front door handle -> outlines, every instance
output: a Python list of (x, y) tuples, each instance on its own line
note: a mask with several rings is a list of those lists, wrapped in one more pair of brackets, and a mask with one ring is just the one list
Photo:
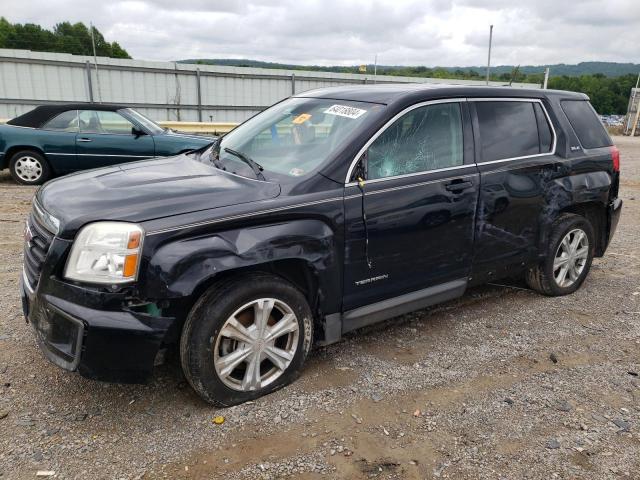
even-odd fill
[(446, 190), (454, 192), (460, 191), (471, 188), (473, 187), (473, 183), (470, 181), (453, 181), (445, 186)]
[(88, 138), (78, 138), (77, 141), (80, 142), (92, 142), (92, 140)]

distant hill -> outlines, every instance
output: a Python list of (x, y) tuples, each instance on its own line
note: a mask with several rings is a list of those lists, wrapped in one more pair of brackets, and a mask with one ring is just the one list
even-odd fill
[[(582, 62), (574, 65), (561, 63), (557, 64), (533, 66), (533, 65), (520, 66), (518, 72), (525, 75), (541, 74), (547, 66), (550, 67), (550, 76), (575, 76), (601, 74), (607, 77), (617, 77), (629, 74), (640, 74), (640, 64), (609, 62)], [(261, 68), (271, 68), (295, 70), (306, 70), (351, 73), (358, 73), (358, 66), (334, 66), (300, 65), (261, 61), (248, 59), (188, 59), (179, 61), (179, 63), (204, 64)], [(378, 65), (378, 74), (399, 74), (406, 71), (413, 76), (417, 74), (440, 71), (463, 73), (473, 72), (482, 76), (487, 68), (483, 66), (451, 67), (438, 67)], [(491, 66), (491, 75), (512, 74), (516, 66), (512, 65)], [(373, 73), (373, 65), (367, 65), (367, 70), (369, 74)]]
[[(616, 77), (631, 74), (636, 74), (640, 73), (640, 64), (628, 63), (606, 62), (582, 62), (574, 65), (561, 63), (548, 65), (534, 66), (528, 65), (519, 67), (519, 71), (524, 74), (534, 74), (542, 72), (546, 67), (550, 67), (550, 76), (578, 76), (585, 75), (602, 74), (608, 77)], [(498, 74), (507, 73), (511, 73), (516, 66), (497, 66), (491, 68), (492, 73)], [(485, 71), (485, 67), (444, 67), (447, 71), (464, 70), (474, 70)]]

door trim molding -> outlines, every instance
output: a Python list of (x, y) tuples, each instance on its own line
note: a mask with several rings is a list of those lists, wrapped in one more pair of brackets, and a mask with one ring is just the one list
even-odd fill
[(46, 155), (50, 155), (79, 156), (86, 156), (109, 157), (122, 157), (143, 158), (156, 158), (151, 155), (140, 155), (118, 154), (102, 154), (80, 153), (65, 153), (47, 152)]
[(342, 334), (372, 324), (407, 313), (425, 308), (432, 305), (457, 298), (463, 295), (466, 289), (468, 282), (467, 278), (462, 278), (398, 296), (346, 311), (342, 315)]
[[(457, 175), (431, 180), (405, 185), (396, 186), (378, 190), (364, 191), (366, 196), (385, 193), (410, 188), (418, 187), (426, 185), (438, 183), (446, 181), (453, 179), (464, 178), (471, 178), (475, 177), (479, 175), (477, 172), (472, 174), (462, 175)], [(353, 194), (354, 195), (345, 196), (345, 200), (356, 198), (361, 198), (362, 194), (363, 193)]]

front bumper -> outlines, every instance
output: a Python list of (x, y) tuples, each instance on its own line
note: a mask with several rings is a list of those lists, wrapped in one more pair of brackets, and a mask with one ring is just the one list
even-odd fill
[(136, 383), (143, 382), (151, 375), (157, 354), (176, 325), (176, 318), (141, 313), (127, 308), (124, 294), (103, 292), (78, 286), (61, 281), (52, 276), (45, 278), (44, 271), (37, 288), (33, 290), (23, 274), (20, 284), (23, 312), (28, 322), (32, 324), (37, 341), (46, 357), (55, 364), (67, 370), (76, 371), (88, 378), (113, 382)]

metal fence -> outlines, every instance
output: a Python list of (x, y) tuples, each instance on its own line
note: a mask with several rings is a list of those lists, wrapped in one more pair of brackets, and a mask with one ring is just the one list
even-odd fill
[[(278, 101), (293, 94), (316, 88), (353, 84), (380, 83), (450, 83), (470, 85), (485, 85), (484, 81), (438, 79), (357, 74), (185, 64), (104, 58), (97, 58), (97, 70), (93, 57), (19, 50), (0, 49), (0, 118), (11, 118), (32, 109), (36, 105), (49, 103), (84, 102), (124, 103), (157, 120), (213, 122), (240, 122)], [(513, 84), (512, 87), (540, 88), (538, 84)], [(499, 82), (491, 82), (492, 85), (504, 85)]]

